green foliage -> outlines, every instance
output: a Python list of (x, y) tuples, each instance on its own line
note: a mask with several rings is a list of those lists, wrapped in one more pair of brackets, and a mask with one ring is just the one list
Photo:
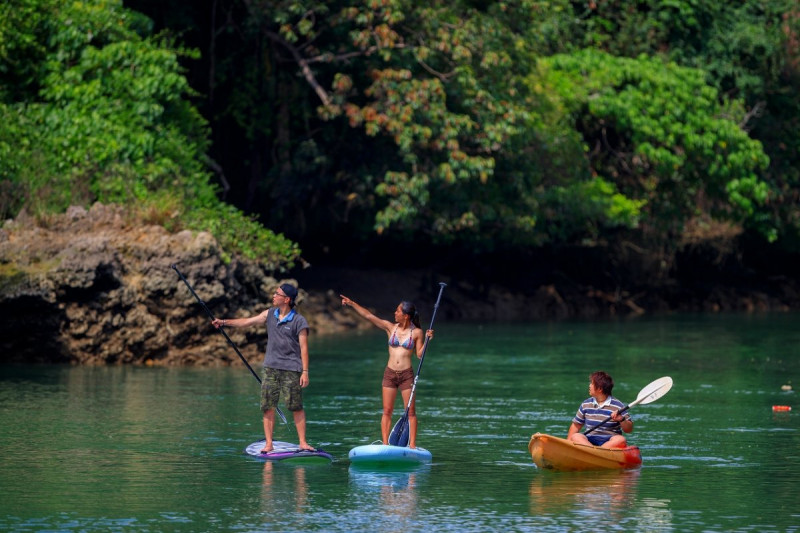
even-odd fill
[[(602, 49), (615, 56), (634, 58), (641, 54), (664, 57), (680, 65), (698, 68), (705, 73), (705, 80), (727, 98), (735, 97), (744, 105), (744, 112), (736, 112), (740, 126), (761, 142), (771, 164), (760, 177), (770, 190), (768, 202), (756, 206), (750, 222), (772, 241), (777, 235), (800, 235), (800, 217), (795, 215), (796, 192), (800, 184), (800, 149), (796, 140), (800, 115), (800, 93), (797, 88), (800, 79), (798, 39), (800, 32), (800, 13), (794, 0), (718, 2), (695, 0), (612, 0), (601, 2), (575, 3), (564, 0), (549, 2), (548, 15), (540, 33), (543, 44), (549, 51), (569, 53), (582, 48)], [(553, 27), (560, 30), (551, 35)]]
[(0, 4), (0, 101), (18, 101), (36, 94), (43, 69), (48, 47), (47, 39), (50, 14), (57, 8), (56, 0), (6, 0)]
[[(86, 48), (77, 64), (64, 70), (52, 71), (42, 92), (46, 104), (40, 107), (42, 115), (38, 118), (47, 138), (55, 141), (53, 166), (60, 173), (72, 173), (74, 177), (88, 179), (91, 193), (105, 201), (126, 202), (143, 200), (150, 192), (174, 185), (177, 180), (186, 179), (186, 185), (201, 190), (206, 196), (213, 192), (201, 186), (206, 177), (198, 157), (206, 147), (204, 122), (187, 100), (180, 97), (190, 92), (185, 78), (181, 75), (175, 52), (147, 41), (125, 41), (106, 45), (102, 49)], [(107, 176), (106, 171), (122, 166), (129, 170), (125, 175)]]
[(138, 205), (170, 227), (212, 228), (226, 246), (276, 264), (297, 257), (297, 248), (282, 237), (262, 232), (252, 218), (219, 203), (205, 164), (207, 151), (235, 144), (234, 163), (222, 161), (239, 203), (275, 224), (311, 239), (315, 232), (361, 238), (374, 231), (393, 238), (421, 238), (482, 250), (612, 238), (622, 228), (673, 241), (693, 219), (714, 219), (758, 231), (770, 241), (800, 224), (792, 199), (797, 197), (800, 150), (796, 126), (800, 111), (791, 65), (800, 18), (790, 1), (715, 3), (697, 0), (576, 2), (568, 0), (516, 0), (505, 2), (380, 0), (372, 2), (272, 0), (218, 4), (218, 26), (204, 29), (201, 49), (215, 51), (200, 78), (210, 79), (204, 112), (217, 129), (214, 148), (209, 143), (209, 128), (192, 103), (196, 97), (179, 63), (194, 65), (195, 54), (166, 39), (151, 37), (150, 21), (112, 1), (11, 0), (15, 10), (0, 7), (10, 20), (0, 20), (0, 76), (9, 81), (0, 91), (0, 177), (30, 205), (53, 210), (98, 199)]
[(598, 177), (587, 181), (580, 181), (565, 185), (557, 185), (546, 190), (541, 199), (542, 211), (546, 216), (548, 223), (547, 231), (549, 240), (556, 242), (594, 242), (605, 232), (613, 228), (637, 228), (642, 215), (642, 208), (647, 204), (647, 200), (637, 200), (629, 198), (617, 191), (616, 185)]
[(264, 264), (268, 268), (274, 270), (280, 270), (293, 267), (296, 259), (300, 254), (299, 246), (279, 234), (264, 230), (263, 226), (252, 218), (244, 215), (241, 211), (227, 204), (221, 204), (217, 206), (202, 207), (191, 211), (186, 217), (187, 227), (191, 229), (209, 231), (217, 238), (221, 246), (225, 249), (238, 251), (246, 257)]
[[(286, 213), (285, 205), (303, 203), (314, 217), (316, 198), (326, 198), (324, 213), (341, 211), (349, 233), (354, 230), (352, 213), (364, 212), (374, 231), (462, 244), (476, 249), (598, 239), (621, 228), (641, 228), (664, 239), (673, 238), (693, 216), (710, 216), (755, 228), (774, 239), (774, 224), (764, 210), (775, 192), (764, 179), (769, 159), (737, 124), (747, 116), (741, 100), (726, 101), (707, 72), (689, 69), (647, 57), (700, 49), (723, 28), (709, 24), (716, 16), (737, 11), (690, 0), (585, 3), (523, 0), (481, 5), (466, 1), (417, 3), (405, 0), (357, 3), (342, 1), (332, 2), (271, 1), (247, 4), (246, 44), (234, 48), (243, 51), (267, 42), (234, 85), (227, 111), (246, 132), (256, 162), (267, 145), (275, 164), (259, 183), (270, 203), (269, 213)], [(648, 55), (627, 59), (582, 51), (588, 44), (622, 55)], [(311, 145), (312, 157), (299, 157)], [(224, 70), (226, 83), (235, 71)], [(759, 48), (753, 33), (752, 50)]]
[[(171, 214), (164, 219), (176, 227), (219, 230), (220, 243), (230, 251), (263, 259), (275, 268), (290, 265), (297, 256), (298, 249), (218, 199), (203, 160), (209, 145), (207, 124), (189, 100), (193, 95), (178, 59), (196, 55), (165, 40), (139, 36), (149, 26), (143, 17), (122, 8), (120, 1), (78, 1), (62, 4), (29, 0), (24, 5), (46, 30), (37, 42), (42, 46), (8, 46), (3, 49), (15, 55), (31, 48), (40, 64), (17, 73), (37, 73), (38, 94), (21, 102), (0, 103), (0, 116), (8, 126), (0, 134), (0, 176), (9, 187), (24, 194), (24, 203), (2, 205), (8, 215), (25, 205), (34, 213), (62, 211), (70, 205), (88, 205), (95, 201), (120, 203), (139, 209)], [(17, 33), (24, 45), (28, 30)]]
[(625, 59), (587, 50), (580, 53), (554, 56), (541, 61), (543, 69), (587, 144), (586, 151), (595, 173), (612, 179), (626, 196), (647, 202), (650, 224), (667, 229), (674, 235), (681, 231), (687, 221), (702, 212), (730, 221), (758, 226), (771, 239), (775, 230), (753, 219), (756, 208), (767, 201), (768, 186), (760, 177), (770, 163), (759, 142), (749, 138), (734, 120), (742, 115), (741, 107), (734, 103), (722, 105), (717, 91), (706, 84), (704, 73), (652, 58)]
[[(313, 81), (326, 76), (332, 80), (331, 88), (323, 93), (318, 115), (329, 123), (343, 116), (351, 127), (364, 132), (369, 144), (381, 146), (380, 154), (367, 173), (380, 176), (367, 195), (348, 196), (348, 205), (375, 210), (374, 228), (379, 234), (388, 229), (426, 233), (433, 239), (481, 238), (491, 242), (494, 232), (520, 218), (528, 228), (532, 219), (525, 200), (525, 213), (496, 208), (483, 209), (480, 189), (487, 189), (508, 146), (526, 144), (533, 136), (525, 127), (533, 121), (521, 92), (526, 90), (521, 77), (533, 64), (521, 35), (509, 31), (505, 23), (517, 16), (501, 5), (492, 13), (478, 11), (461, 2), (431, 2), (424, 6), (400, 0), (385, 2), (335, 6), (307, 3), (301, 17), (279, 1), (270, 6), (269, 16), (281, 23), (279, 45), (296, 52), (311, 49), (315, 55), (303, 55), (305, 61), (323, 60), (334, 68), (319, 68)], [(363, 175), (348, 176), (348, 190), (357, 190)], [(515, 196), (515, 190), (496, 190), (489, 194)], [(259, 14), (267, 19), (267, 9)]]

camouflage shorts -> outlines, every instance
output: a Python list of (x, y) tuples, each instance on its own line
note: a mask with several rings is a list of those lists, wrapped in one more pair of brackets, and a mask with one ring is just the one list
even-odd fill
[(300, 385), (301, 372), (268, 368), (264, 368), (261, 390), (261, 410), (264, 411), (277, 407), (279, 400), (283, 401), (289, 411), (299, 411), (303, 409), (302, 394), (302, 389)]

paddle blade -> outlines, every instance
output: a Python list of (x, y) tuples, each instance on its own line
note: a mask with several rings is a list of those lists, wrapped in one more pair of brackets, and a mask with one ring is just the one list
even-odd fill
[(665, 376), (654, 381), (641, 390), (635, 401), (630, 404), (648, 404), (662, 397), (672, 388), (673, 382), (672, 378), (668, 376)]
[(389, 444), (396, 446), (404, 447), (408, 445), (409, 437), (409, 424), (407, 415), (400, 418), (391, 431), (389, 438)]

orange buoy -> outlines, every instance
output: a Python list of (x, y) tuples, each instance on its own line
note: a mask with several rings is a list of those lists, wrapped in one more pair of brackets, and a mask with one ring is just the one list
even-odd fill
[(772, 408), (773, 411), (791, 411), (791, 406), (783, 405), (773, 405)]

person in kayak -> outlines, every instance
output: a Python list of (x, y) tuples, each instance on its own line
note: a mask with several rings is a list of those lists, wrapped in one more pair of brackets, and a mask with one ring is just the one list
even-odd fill
[(225, 319), (216, 318), (211, 321), (215, 328), (228, 327), (240, 328), (263, 324), (267, 326), (268, 339), (263, 368), (263, 376), (261, 392), (261, 409), (263, 413), (263, 424), (266, 442), (260, 453), (267, 453), (273, 450), (273, 434), (275, 411), (281, 396), (288, 409), (292, 412), (301, 450), (315, 450), (306, 440), (306, 419), (303, 403), (302, 389), (309, 385), (308, 321), (294, 309), (298, 291), (292, 284), (284, 283), (273, 294), (271, 307), (257, 315), (245, 318)]
[[(628, 412), (620, 415), (619, 411), (626, 406), (611, 395), (614, 384), (612, 377), (604, 371), (598, 371), (590, 374), (589, 391), (590, 397), (582, 402), (573, 420), (568, 432), (567, 439), (573, 442), (580, 444), (599, 446), (606, 448), (618, 448), (625, 447), (627, 443), (622, 433), (631, 433), (633, 429), (633, 422)], [(596, 427), (589, 436), (580, 432), (585, 424), (589, 430)], [(611, 420), (599, 427), (597, 427), (610, 416)]]
[[(383, 412), (381, 422), (382, 443), (388, 444), (391, 427), (391, 420), (398, 389), (401, 393), (404, 405), (408, 404), (414, 379), (412, 356), (415, 352), (419, 359), (422, 355), (424, 344), (424, 338), (417, 311), (413, 303), (406, 301), (401, 302), (394, 311), (394, 322), (379, 318), (363, 307), (344, 295), (340, 295), (343, 306), (350, 306), (363, 318), (387, 333), (389, 360), (383, 376), (382, 387)], [(416, 448), (417, 419), (414, 400), (409, 407), (408, 415), (409, 431), (408, 447)], [(429, 330), (425, 333), (429, 338), (433, 338), (433, 330)]]

